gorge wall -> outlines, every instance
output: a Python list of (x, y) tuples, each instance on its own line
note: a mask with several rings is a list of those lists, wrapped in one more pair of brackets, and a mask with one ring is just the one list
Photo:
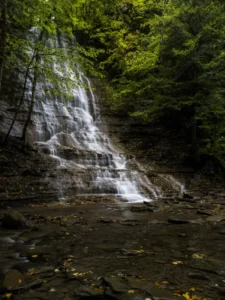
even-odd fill
[[(58, 76), (64, 78), (70, 76), (71, 81), (78, 78), (79, 84), (68, 90), (64, 86), (68, 99), (45, 91), (54, 91), (55, 85), (44, 78), (39, 78), (35, 95), (35, 103), (26, 138), (28, 144), (26, 145), (20, 140), (27, 117), (32, 96), (32, 74), (28, 79), (25, 100), (20, 109), (13, 128), (9, 142), (1, 148), (0, 161), (2, 167), (0, 181), (1, 185), (0, 196), (1, 203), (10, 202), (48, 201), (66, 198), (76, 198), (81, 195), (99, 195), (118, 196), (129, 201), (141, 201), (148, 199), (168, 198), (182, 195), (186, 187), (188, 191), (207, 192), (206, 186), (209, 182), (212, 187), (212, 182), (203, 179), (203, 185), (200, 177), (188, 163), (188, 146), (177, 132), (166, 130), (162, 125), (156, 124), (151, 125), (143, 124), (130, 118), (126, 114), (112, 111), (105, 100), (104, 93), (104, 84), (95, 82), (96, 89), (94, 94), (89, 80), (74, 63), (72, 67), (66, 62), (61, 65), (56, 59), (50, 66)], [(19, 95), (16, 89), (9, 98), (9, 85), (0, 99), (0, 116), (1, 120), (0, 129), (2, 140), (7, 132), (13, 119), (17, 108)], [(49, 42), (51, 47), (58, 47), (65, 42), (56, 38), (53, 42)], [(62, 46), (66, 49), (66, 43)]]
[[(172, 193), (177, 195), (182, 193), (182, 185), (169, 175), (156, 175), (152, 170), (148, 170), (139, 165), (132, 154), (127, 151), (125, 147), (121, 146), (114, 147), (107, 136), (102, 131), (110, 133), (106, 128), (112, 125), (105, 126), (99, 114), (99, 109), (88, 79), (79, 72), (81, 82), (85, 80), (89, 88), (76, 87), (74, 91), (74, 101), (65, 102), (65, 99), (51, 98), (47, 97), (43, 100), (44, 87), (42, 82), (39, 83), (36, 100), (27, 134), (28, 146), (24, 145), (20, 140), (28, 109), (28, 100), (23, 106), (19, 113), (11, 134), (12, 136), (6, 146), (1, 148), (1, 163), (3, 167), (0, 179), (3, 187), (1, 191), (1, 200), (6, 202), (14, 200), (25, 201), (34, 201), (52, 200), (66, 197), (75, 198), (79, 195), (98, 195), (119, 196), (128, 201), (140, 201), (167, 196)], [(14, 115), (16, 109), (13, 105), (2, 100), (2, 118), (1, 127), (2, 137), (6, 134)], [(29, 99), (30, 87), (26, 98)]]
[[(160, 124), (159, 122), (149, 123), (144, 123), (140, 120), (129, 117), (126, 111), (113, 110), (110, 105), (110, 101), (105, 101), (105, 91), (104, 84), (98, 81), (95, 81), (99, 101), (103, 118), (103, 122), (108, 131), (110, 138), (129, 155), (131, 153), (141, 165), (145, 167), (149, 177), (156, 184), (165, 186), (164, 182), (162, 182), (162, 178), (169, 178), (169, 186), (173, 185), (171, 179), (180, 182), (185, 188), (187, 192), (196, 195), (206, 195), (224, 191), (224, 172), (221, 165), (208, 157), (201, 165), (196, 165), (191, 156), (191, 143), (184, 137), (186, 136), (182, 128), (171, 119), (167, 121), (171, 126)], [(167, 185), (166, 190), (170, 189)]]
[[(35, 73), (31, 73), (25, 80), (24, 97), (23, 102), (16, 117), (18, 96), (15, 91), (15, 99), (8, 101), (2, 97), (1, 102), (1, 128), (2, 136), (6, 135), (15, 116), (16, 120), (10, 135), (15, 138), (11, 145), (13, 149), (13, 143), (17, 143), (16, 152), (7, 157), (7, 147), (3, 148), (2, 155), (2, 163), (5, 167), (2, 174), (2, 184), (6, 186), (2, 191), (2, 200), (36, 198), (44, 198), (51, 192), (52, 196), (59, 199), (72, 198), (81, 195), (118, 196), (125, 201), (135, 201), (154, 200), (164, 195), (162, 188), (150, 180), (147, 172), (139, 166), (132, 155), (124, 156), (124, 154), (113, 146), (104, 129), (99, 111), (99, 106), (96, 101), (89, 79), (85, 77), (80, 68), (75, 62), (71, 63), (66, 60), (61, 62), (54, 58), (50, 63), (43, 58), (39, 67), (50, 67), (62, 83), (63, 94), (56, 94), (57, 87), (49, 78), (39, 77), (35, 79)], [(64, 49), (64, 54), (67, 58), (67, 41), (59, 35), (53, 39), (45, 41), (51, 49)], [(30, 108), (32, 108), (32, 113), (26, 133), (26, 139), (28, 147), (23, 147), (19, 140), (23, 134), (24, 126), (27, 122)], [(30, 160), (29, 155), (25, 156), (29, 151), (29, 146), (33, 155), (37, 157), (31, 161), (39, 165), (29, 164)], [(26, 178), (26, 183), (22, 183), (24, 175), (40, 177), (40, 181)], [(177, 183), (173, 188), (175, 193), (181, 193), (181, 187)], [(18, 174), (12, 173), (13, 165), (17, 165)], [(50, 160), (45, 170), (41, 162)], [(16, 176), (14, 183), (6, 177)], [(44, 191), (43, 195), (36, 191), (35, 187)], [(33, 35), (38, 35), (38, 31), (32, 29)], [(66, 79), (69, 84), (63, 84)], [(39, 176), (41, 171), (44, 176)]]

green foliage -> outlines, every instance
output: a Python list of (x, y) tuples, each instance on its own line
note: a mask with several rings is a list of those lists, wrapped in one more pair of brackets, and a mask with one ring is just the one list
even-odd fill
[[(92, 47), (84, 47), (77, 43), (69, 41), (69, 39), (73, 40), (75, 31), (86, 31), (90, 26), (90, 22), (83, 13), (89, 1), (83, 0), (74, 1), (70, 0), (65, 1), (61, 0), (57, 1), (51, 0), (9, 0), (7, 32), (7, 38), (6, 53), (8, 54), (5, 58), (5, 67), (8, 69), (22, 69), (26, 70), (27, 66), (30, 64), (31, 52), (36, 51), (43, 57), (49, 57), (48, 60), (54, 59), (58, 61), (63, 61), (66, 59), (72, 62), (75, 58), (77, 63), (83, 64), (90, 73), (93, 72), (95, 76), (100, 75), (95, 69), (93, 65), (100, 51)], [(53, 49), (48, 46), (48, 42), (58, 34), (60, 29), (63, 35), (68, 37), (68, 49)], [(43, 39), (38, 40), (38, 31), (43, 33)], [(46, 75), (49, 75), (49, 69), (47, 69)], [(52, 74), (53, 78), (56, 75)]]
[(195, 134), (190, 138), (194, 151), (207, 154), (215, 157), (224, 164), (225, 116), (225, 66), (224, 62), (225, 50), (225, 3), (218, 0), (208, 1), (200, 1), (192, 0), (188, 1), (168, 0), (134, 0), (120, 1), (114, 0), (106, 7), (102, 8), (102, 15), (98, 15), (98, 23), (95, 19), (89, 32), (91, 42), (106, 51), (99, 62), (99, 67), (107, 73), (114, 92), (111, 98), (111, 104), (114, 109), (125, 109), (131, 117), (139, 118), (145, 122), (170, 118), (174, 118), (190, 136), (190, 128), (197, 125), (197, 142)]
[[(8, 13), (7, 52), (5, 67), (9, 69), (19, 69), (34, 68), (35, 60), (30, 67), (30, 53), (36, 51), (42, 58), (38, 64), (39, 76), (46, 78), (53, 83), (61, 93), (65, 92), (75, 84), (80, 84), (71, 79), (72, 68), (74, 61), (80, 64), (89, 75), (102, 77), (107, 76), (109, 83), (108, 93), (113, 109), (124, 109), (132, 117), (148, 122), (170, 118), (174, 118), (185, 131), (190, 135), (190, 128), (197, 126), (197, 142), (195, 134), (190, 138), (194, 151), (211, 155), (224, 163), (225, 139), (225, 39), (225, 3), (219, 0), (204, 1), (188, 0), (111, 0), (57, 0), (10, 0)], [(70, 39), (76, 35), (76, 44), (69, 42), (67, 49), (53, 49), (48, 47), (48, 43), (59, 30)], [(66, 77), (62, 78), (50, 68), (52, 61), (56, 60), (63, 63), (66, 59), (70, 63), (71, 69)], [(29, 30), (35, 27), (44, 33), (44, 39), (36, 40), (29, 38)]]

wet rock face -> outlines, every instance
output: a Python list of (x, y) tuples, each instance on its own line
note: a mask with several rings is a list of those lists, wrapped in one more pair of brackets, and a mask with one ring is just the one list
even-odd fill
[(159, 176), (154, 176), (154, 174), (170, 174), (186, 184), (186, 188), (191, 191), (206, 194), (206, 193), (221, 190), (224, 194), (224, 173), (216, 162), (208, 161), (204, 167), (196, 171), (200, 166), (195, 166), (190, 156), (190, 141), (184, 138), (183, 129), (166, 126), (160, 122), (156, 122), (146, 123), (136, 118), (131, 118), (126, 110), (112, 110), (109, 104), (110, 102), (105, 101), (105, 88), (101, 81), (95, 80), (95, 84), (102, 115), (103, 127), (107, 128), (109, 135), (118, 146), (124, 148), (125, 153), (134, 155), (140, 164), (146, 167), (150, 173), (154, 170), (153, 174), (149, 174), (150, 178), (155, 177), (152, 182), (158, 184)]
[[(12, 101), (12, 99), (8, 99), (4, 101), (0, 99), (0, 108), (1, 106), (0, 118), (1, 122), (0, 123), (0, 133), (5, 135), (8, 131), (10, 127), (16, 111), (17, 105), (18, 105), (16, 100)], [(11, 132), (11, 135), (15, 137), (21, 137), (22, 135), (23, 129), (26, 119), (28, 112), (28, 108), (26, 103), (25, 105), (23, 105), (19, 113), (16, 121)]]
[(0, 164), (1, 168), (0, 177), (0, 207), (9, 206), (20, 206), (26, 203), (54, 200), (57, 200), (57, 192), (49, 183), (55, 175), (55, 163), (49, 156), (39, 153), (33, 148), (24, 144), (22, 141), (17, 138), (10, 138), (6, 146), (0, 146)]
[[(124, 199), (131, 201), (144, 200), (145, 196), (151, 199), (155, 199), (161, 196), (161, 186), (165, 186), (166, 189), (171, 187), (171, 181), (156, 175), (148, 170), (146, 172), (139, 168), (129, 148), (127, 150), (127, 156), (122, 155), (111, 143), (102, 124), (99, 112), (99, 106), (91, 89), (91, 85), (89, 79), (84, 76), (82, 72), (78, 69), (76, 73), (82, 86), (89, 86), (89, 92), (79, 87), (74, 90), (74, 99), (77, 101), (70, 101), (66, 102), (65, 99), (60, 99), (45, 95), (45, 101), (40, 101), (43, 96), (47, 86), (53, 88), (51, 82), (38, 82), (38, 88), (40, 95), (37, 92), (37, 97), (35, 103), (30, 124), (27, 133), (27, 140), (30, 145), (35, 145), (37, 151), (43, 152), (47, 158), (50, 153), (55, 161), (54, 171), (49, 169), (48, 165), (37, 171), (38, 160), (30, 167), (23, 169), (20, 162), (18, 168), (19, 172), (22, 176), (33, 177), (46, 177), (46, 181), (44, 185), (44, 190), (47, 181), (51, 186), (51, 192), (57, 194), (58, 198), (70, 197), (76, 194), (117, 194), (124, 195)], [(2, 101), (2, 105), (3, 113), (1, 114), (2, 120), (0, 131), (6, 133), (14, 116), (16, 108), (16, 103)], [(29, 101), (25, 101), (21, 108), (16, 122), (12, 132), (13, 136), (20, 137), (28, 113)], [(31, 182), (31, 191), (29, 186), (27, 192), (31, 200), (38, 197), (42, 193), (37, 193), (37, 189)], [(180, 186), (171, 188), (171, 192), (180, 194)], [(5, 192), (6, 199), (8, 196), (8, 188)], [(23, 195), (16, 196), (15, 194), (14, 198), (19, 198)], [(32, 83), (28, 81), (28, 89)], [(36, 193), (31, 193), (33, 188)], [(60, 42), (56, 39), (56, 44)], [(34, 184), (39, 184), (37, 180)]]

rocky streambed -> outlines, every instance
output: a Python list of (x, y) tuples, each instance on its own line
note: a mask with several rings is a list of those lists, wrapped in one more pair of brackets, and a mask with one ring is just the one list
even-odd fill
[(149, 203), (135, 204), (121, 203), (118, 199), (99, 197), (81, 197), (69, 203), (58, 203), (30, 205), (16, 209), (25, 219), (16, 214), (19, 221), (10, 230), (4, 215), (11, 214), (10, 209), (2, 209), (0, 214), (2, 222), (0, 233), (0, 262), (1, 266), (0, 285), (1, 299), (51, 299), (58, 300), (87, 299), (151, 300), (193, 299), (225, 299), (225, 195), (219, 194), (213, 197), (209, 196), (200, 199), (184, 198), (163, 199)]

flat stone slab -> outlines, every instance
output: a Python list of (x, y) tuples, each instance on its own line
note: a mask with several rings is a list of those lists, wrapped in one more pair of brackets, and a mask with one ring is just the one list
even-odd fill
[(188, 224), (191, 222), (188, 220), (184, 219), (170, 218), (168, 219), (168, 223), (173, 224)]

